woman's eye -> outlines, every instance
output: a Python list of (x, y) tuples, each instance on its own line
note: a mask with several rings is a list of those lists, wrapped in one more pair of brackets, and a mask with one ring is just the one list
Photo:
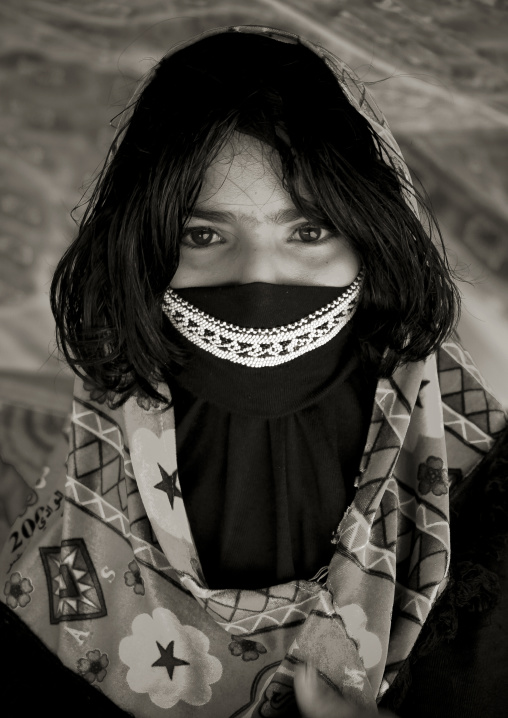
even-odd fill
[(296, 229), (292, 238), (305, 243), (310, 243), (322, 241), (329, 238), (332, 234), (330, 232), (322, 227), (306, 225)]
[(221, 237), (213, 230), (209, 228), (197, 228), (188, 230), (184, 236), (184, 244), (196, 247), (204, 247), (219, 243), (222, 241)]

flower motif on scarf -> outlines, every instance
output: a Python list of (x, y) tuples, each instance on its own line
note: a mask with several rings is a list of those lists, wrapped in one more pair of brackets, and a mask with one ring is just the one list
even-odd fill
[(265, 718), (275, 718), (278, 716), (284, 716), (288, 714), (288, 710), (296, 705), (295, 695), (292, 686), (276, 681), (272, 681), (266, 689), (264, 696), (265, 700), (259, 709), (259, 714)]
[(80, 658), (77, 663), (77, 669), (80, 675), (82, 675), (87, 682), (91, 684), (95, 682), (102, 682), (107, 674), (107, 670), (106, 669), (109, 664), (107, 653), (101, 654), (100, 650), (97, 649), (86, 652), (86, 658)]
[(241, 656), (243, 661), (250, 661), (257, 660), (260, 654), (264, 654), (268, 651), (263, 644), (252, 640), (244, 639), (239, 639), (235, 637), (229, 644), (228, 648), (232, 655), (237, 656)]
[(132, 691), (139, 693), (148, 693), (150, 700), (160, 708), (169, 709), (181, 701), (194, 706), (199, 706), (208, 703), (212, 696), (211, 685), (219, 680), (223, 670), (219, 659), (209, 653), (210, 640), (203, 632), (191, 625), (183, 625), (175, 614), (167, 608), (157, 607), (150, 616), (146, 613), (138, 615), (132, 623), (132, 634), (121, 640), (119, 646), (120, 659), (129, 667), (127, 674), (127, 682)]
[(6, 603), (11, 609), (24, 608), (31, 600), (31, 596), (29, 595), (34, 589), (32, 582), (27, 578), (23, 578), (19, 572), (14, 572), (4, 586), (4, 594), (6, 597)]
[(89, 394), (91, 400), (99, 404), (103, 404), (107, 401), (109, 393), (108, 391), (100, 388), (91, 380), (87, 378), (83, 383), (83, 387)]
[(429, 456), (425, 463), (421, 463), (418, 468), (418, 478), (419, 484), (418, 488), (421, 494), (424, 495), (432, 491), (434, 495), (439, 496), (448, 493), (448, 474), (442, 459), (434, 456)]
[(138, 406), (145, 411), (149, 411), (153, 409), (157, 409), (161, 407), (161, 402), (154, 398), (148, 395), (140, 390), (136, 396), (136, 401)]
[[(343, 620), (347, 634), (358, 644), (358, 651), (366, 670), (375, 667), (380, 661), (382, 656), (382, 646), (379, 637), (374, 633), (367, 630), (367, 617), (362, 607), (357, 604), (351, 604), (336, 610)], [(352, 682), (349, 684), (362, 689), (364, 676), (361, 681), (359, 675), (350, 675), (348, 679)]]
[(128, 565), (129, 570), (124, 573), (124, 580), (126, 585), (133, 588), (134, 592), (139, 595), (145, 595), (144, 581), (140, 573), (140, 569), (138, 564), (136, 560), (132, 560)]

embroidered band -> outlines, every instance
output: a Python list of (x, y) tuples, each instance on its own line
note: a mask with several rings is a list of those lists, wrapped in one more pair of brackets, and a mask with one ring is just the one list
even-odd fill
[(307, 316), (293, 323), (273, 328), (247, 328), (225, 322), (204, 312), (185, 300), (169, 287), (163, 298), (163, 310), (175, 328), (186, 338), (200, 348), (220, 358), (246, 366), (258, 368), (278, 365), (289, 361), (326, 343), (339, 333), (353, 315), (359, 296), (363, 274), (363, 270), (344, 293), (335, 300)]

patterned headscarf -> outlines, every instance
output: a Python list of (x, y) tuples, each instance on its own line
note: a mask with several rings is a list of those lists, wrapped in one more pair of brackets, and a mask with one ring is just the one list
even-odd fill
[[(35, 498), (17, 522), (0, 559), (3, 599), (64, 663), (100, 689), (118, 705), (140, 717), (247, 718), (251, 716), (284, 716), (294, 703), (293, 680), (295, 665), (306, 660), (315, 665), (322, 679), (360, 707), (375, 707), (408, 656), (433, 605), (446, 585), (450, 561), (449, 507), (455, 491), (491, 448), (507, 419), (468, 356), (456, 341), (450, 340), (428, 359), (399, 368), (392, 377), (379, 380), (355, 498), (343, 517), (336, 517), (335, 550), (325, 582), (300, 580), (253, 590), (209, 589), (204, 582), (179, 483), (173, 412), (133, 397), (119, 409), (110, 409), (77, 379), (67, 438), (55, 450), (48, 468), (33, 487)], [(410, 176), (381, 112), (349, 68), (323, 48), (288, 33), (258, 26), (213, 29), (196, 39), (223, 32), (259, 33), (309, 47), (329, 66), (352, 104), (366, 117), (388, 148), (387, 160)], [(169, 397), (166, 385), (157, 389)]]

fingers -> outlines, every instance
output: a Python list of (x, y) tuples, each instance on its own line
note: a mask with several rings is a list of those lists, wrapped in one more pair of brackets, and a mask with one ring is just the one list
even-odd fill
[(378, 712), (375, 708), (373, 711), (362, 709), (347, 701), (336, 691), (326, 684), (324, 680), (320, 678), (316, 669), (311, 664), (303, 663), (297, 666), (295, 670), (294, 687), (298, 708), (303, 718), (372, 718), (378, 716), (385, 718), (398, 718), (393, 713), (383, 710)]
[(320, 678), (315, 668), (309, 664), (304, 663), (296, 666), (294, 681), (294, 686), (297, 704), (303, 718), (366, 718), (365, 711), (360, 711), (354, 706), (346, 701)]

